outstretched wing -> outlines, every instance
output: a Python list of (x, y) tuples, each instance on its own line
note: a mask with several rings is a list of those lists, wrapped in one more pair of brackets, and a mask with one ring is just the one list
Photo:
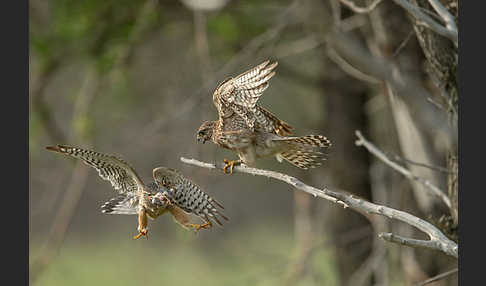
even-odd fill
[(103, 204), (101, 208), (102, 213), (109, 214), (118, 214), (133, 215), (138, 214), (138, 197), (134, 196), (119, 195), (119, 196), (113, 198)]
[(231, 115), (233, 112), (244, 118), (249, 128), (253, 130), (255, 123), (257, 119), (254, 115), (256, 111), (256, 104), (259, 98), (268, 87), (268, 82), (276, 73), (272, 70), (279, 64), (276, 62), (271, 63), (267, 60), (259, 65), (237, 76), (237, 77), (228, 79), (224, 81), (218, 86), (213, 94), (213, 101), (218, 110), (220, 119)]
[(199, 187), (176, 170), (164, 167), (160, 167), (153, 170), (153, 176), (155, 181), (159, 184), (171, 189), (167, 194), (171, 202), (188, 213), (191, 213), (198, 216), (207, 222), (214, 221), (221, 226), (222, 224), (218, 217), (219, 216), (228, 221), (228, 218), (221, 213), (216, 207), (224, 209), (222, 205), (200, 189)]
[(123, 160), (114, 156), (104, 154), (89, 150), (63, 145), (58, 145), (54, 147), (49, 146), (45, 149), (71, 156), (82, 160), (87, 164), (97, 170), (99, 174), (99, 176), (105, 180), (110, 181), (115, 190), (122, 194), (135, 193), (140, 189), (143, 189), (144, 185), (142, 181), (133, 169)]

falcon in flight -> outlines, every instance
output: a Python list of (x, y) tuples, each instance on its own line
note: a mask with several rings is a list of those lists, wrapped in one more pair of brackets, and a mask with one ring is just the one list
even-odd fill
[(213, 94), (213, 101), (218, 111), (219, 119), (214, 121), (204, 121), (197, 131), (197, 141), (204, 143), (209, 140), (221, 147), (235, 151), (239, 155), (239, 160), (232, 161), (225, 159), (225, 173), (229, 167), (232, 174), (234, 165), (242, 163), (248, 166), (254, 166), (257, 158), (273, 156), (280, 162), (284, 160), (302, 169), (314, 168), (321, 165), (321, 161), (326, 158), (320, 150), (331, 147), (331, 143), (326, 137), (319, 135), (312, 135), (296, 137), (292, 136), (292, 127), (287, 123), (279, 119), (272, 113), (257, 104), (258, 99), (268, 87), (269, 81), (275, 74), (274, 68), (277, 66), (277, 62), (270, 63), (268, 60), (234, 78), (229, 78), (220, 83)]
[[(47, 150), (56, 152), (80, 159), (97, 170), (101, 178), (110, 182), (113, 187), (119, 194), (102, 205), (102, 213), (113, 214), (138, 215), (138, 234), (132, 238), (137, 239), (142, 236), (147, 236), (147, 218), (155, 219), (166, 212), (170, 213), (176, 222), (186, 229), (194, 228), (197, 232), (200, 228), (208, 229), (212, 227), (212, 220), (222, 226), (218, 216), (228, 220), (216, 207), (223, 209), (222, 205), (205, 193), (195, 184), (186, 178), (176, 170), (164, 167), (153, 168), (153, 176), (154, 182), (145, 185), (134, 169), (121, 159), (114, 156), (80, 148), (63, 145), (45, 147)], [(189, 214), (193, 214), (204, 220), (203, 224), (191, 224)]]

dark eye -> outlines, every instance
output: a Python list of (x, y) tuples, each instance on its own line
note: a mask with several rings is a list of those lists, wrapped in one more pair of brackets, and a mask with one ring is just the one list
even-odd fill
[(203, 136), (204, 135), (204, 131), (199, 131), (198, 134), (199, 136)]

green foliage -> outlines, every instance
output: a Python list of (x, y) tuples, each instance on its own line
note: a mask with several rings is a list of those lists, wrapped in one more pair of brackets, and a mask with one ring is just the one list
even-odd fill
[(208, 22), (208, 30), (216, 35), (215, 36), (222, 39), (230, 44), (234, 45), (238, 42), (241, 35), (241, 30), (239, 29), (235, 20), (229, 13), (222, 13), (210, 18)]

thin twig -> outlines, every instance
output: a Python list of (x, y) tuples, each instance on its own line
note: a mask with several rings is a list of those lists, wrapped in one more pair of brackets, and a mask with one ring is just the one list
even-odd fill
[[(341, 205), (346, 208), (348, 207), (363, 214), (364, 213), (378, 215), (403, 222), (415, 227), (428, 235), (430, 239), (423, 242), (429, 242), (425, 247), (441, 251), (448, 255), (458, 258), (458, 245), (453, 241), (447, 238), (438, 228), (426, 221), (403, 211), (398, 210), (385, 206), (372, 203), (360, 198), (342, 191), (334, 191), (327, 188), (319, 189), (305, 184), (296, 178), (288, 175), (273, 171), (251, 168), (244, 165), (234, 167), (233, 171), (262, 176), (282, 181), (295, 187), (295, 189), (311, 194), (315, 197), (319, 197)], [(220, 163), (214, 164), (202, 162), (195, 159), (189, 159), (182, 157), (179, 159), (184, 163), (204, 168), (213, 169), (224, 170), (224, 164)]]
[(458, 268), (456, 268), (451, 270), (440, 274), (423, 281), (416, 284), (414, 285), (417, 286), (423, 286), (437, 281), (445, 278), (448, 276), (458, 272)]
[(430, 192), (438, 197), (450, 208), (451, 206), (450, 200), (447, 196), (445, 192), (440, 189), (429, 181), (419, 177), (410, 172), (409, 170), (393, 161), (388, 158), (384, 152), (379, 149), (374, 145), (370, 142), (366, 140), (360, 131), (356, 131), (356, 135), (359, 139), (354, 143), (358, 146), (363, 146), (371, 153), (388, 165), (409, 179), (420, 183), (424, 185)]
[(436, 247), (436, 242), (430, 240), (428, 241), (419, 239), (415, 239), (409, 238), (391, 233), (380, 233), (378, 236), (382, 239), (391, 242), (408, 246), (413, 247), (417, 247), (435, 249)]
[(376, 6), (382, 2), (382, 0), (376, 0), (366, 7), (360, 7), (358, 6), (353, 2), (349, 0), (340, 0), (340, 2), (349, 8), (356, 13), (368, 13), (372, 11)]

